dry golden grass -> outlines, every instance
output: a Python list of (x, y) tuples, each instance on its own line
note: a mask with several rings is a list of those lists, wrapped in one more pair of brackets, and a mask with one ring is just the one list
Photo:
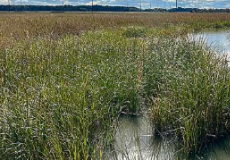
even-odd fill
[(93, 14), (89, 13), (1, 13), (0, 20), (0, 48), (5, 48), (5, 47), (15, 43), (15, 41), (22, 40), (27, 40), (29, 41), (37, 37), (43, 37), (56, 38), (61, 35), (70, 34), (80, 34), (84, 31), (88, 30), (92, 30), (104, 28), (111, 28), (132, 26), (153, 27), (161, 27), (171, 25), (179, 25), (193, 27), (207, 27), (214, 26), (220, 22), (226, 22), (230, 21), (230, 14), (215, 14), (177, 13), (97, 13)]

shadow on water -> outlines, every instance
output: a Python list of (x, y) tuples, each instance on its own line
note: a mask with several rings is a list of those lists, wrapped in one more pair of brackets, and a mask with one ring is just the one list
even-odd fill
[(226, 136), (228, 137), (223, 138), (212, 145), (208, 146), (208, 148), (204, 151), (205, 152), (201, 154), (203, 155), (198, 155), (197, 154), (196, 159), (209, 160), (230, 160), (230, 136)]

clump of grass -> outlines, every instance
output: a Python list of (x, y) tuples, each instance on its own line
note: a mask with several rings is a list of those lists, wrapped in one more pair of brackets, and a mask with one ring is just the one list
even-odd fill
[(148, 35), (149, 29), (141, 27), (127, 27), (129, 28), (125, 28), (125, 30), (123, 34), (125, 35), (123, 36), (130, 37), (136, 37), (134, 38), (146, 37), (147, 33)]
[(214, 28), (226, 28), (230, 27), (230, 22), (228, 21), (221, 21), (214, 23), (213, 27), (214, 25)]
[(184, 40), (174, 41), (166, 40), (157, 47), (158, 52), (154, 52), (147, 55), (144, 68), (146, 75), (146, 92), (152, 98), (152, 117), (157, 129), (161, 132), (176, 134), (183, 142), (183, 150), (187, 153), (195, 153), (200, 152), (205, 145), (209, 144), (212, 140), (217, 138), (221, 135), (225, 134), (229, 132), (229, 126), (230, 115), (229, 109), (230, 101), (229, 97), (230, 85), (230, 72), (227, 61), (223, 57), (219, 57), (212, 52), (195, 43), (182, 39)]

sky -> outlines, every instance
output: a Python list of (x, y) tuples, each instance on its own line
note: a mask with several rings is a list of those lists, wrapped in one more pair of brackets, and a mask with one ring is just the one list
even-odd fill
[[(174, 8), (175, 6), (175, 1), (177, 0), (94, 0), (94, 4), (102, 5), (121, 6), (129, 6), (140, 7), (140, 3), (142, 7), (144, 9), (152, 8)], [(0, 0), (0, 4), (6, 4), (10, 3), (8, 1), (12, 4), (19, 5), (17, 4), (24, 5), (64, 5), (62, 4), (69, 5), (91, 5), (91, 0), (4, 0)], [(183, 7), (190, 8), (188, 7), (205, 8), (230, 8), (230, 0), (178, 0), (178, 7)]]

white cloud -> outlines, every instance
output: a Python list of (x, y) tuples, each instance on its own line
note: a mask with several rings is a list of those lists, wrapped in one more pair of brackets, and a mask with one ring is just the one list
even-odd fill
[[(68, 5), (69, 3), (69, 1), (67, 0), (59, 0), (61, 1), (63, 5)], [(55, 1), (56, 0), (54, 0), (54, 1)]]
[(2, 5), (8, 4), (8, 0), (0, 0), (0, 4), (4, 4)]

